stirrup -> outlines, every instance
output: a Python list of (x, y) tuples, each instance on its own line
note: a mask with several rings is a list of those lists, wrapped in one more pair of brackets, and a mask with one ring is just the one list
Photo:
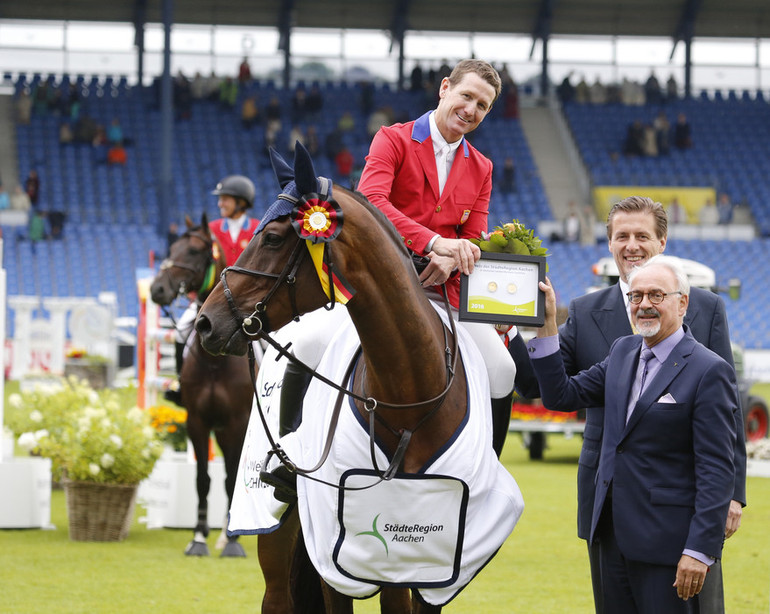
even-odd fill
[(270, 471), (261, 471), (259, 475), (262, 482), (270, 486), (274, 486), (274, 497), (279, 501), (290, 504), (297, 501), (296, 474), (290, 471), (284, 465), (280, 465)]

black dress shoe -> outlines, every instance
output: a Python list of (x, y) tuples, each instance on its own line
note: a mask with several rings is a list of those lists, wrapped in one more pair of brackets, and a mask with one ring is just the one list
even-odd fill
[(181, 407), (183, 407), (182, 401), (181, 394), (180, 390), (176, 389), (169, 389), (164, 392), (164, 399), (176, 404)]

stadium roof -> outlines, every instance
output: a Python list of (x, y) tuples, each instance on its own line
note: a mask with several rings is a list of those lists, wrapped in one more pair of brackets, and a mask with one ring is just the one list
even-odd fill
[[(658, 36), (681, 40), (691, 37), (729, 37), (770, 38), (770, 2), (766, 0), (591, 0), (365, 0), (184, 0), (171, 1), (174, 22), (188, 24), (291, 27), (389, 30), (395, 34), (409, 30), (528, 34), (537, 37), (557, 35)], [(143, 22), (163, 22), (163, 0), (36, 0), (32, 2), (4, 2), (0, 12), (0, 19)]]

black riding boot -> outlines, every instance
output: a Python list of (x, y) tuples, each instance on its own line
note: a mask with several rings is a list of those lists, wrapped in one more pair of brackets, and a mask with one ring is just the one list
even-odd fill
[[(181, 386), (181, 379), (179, 379), (175, 388), (169, 388), (164, 394), (164, 399), (172, 402), (182, 407)], [(180, 378), (183, 362), (183, 356), (185, 347), (185, 343), (175, 342), (175, 358), (177, 374)]]
[[(293, 362), (289, 362), (285, 371), (281, 389), (281, 393), (279, 409), (279, 435), (283, 436), (296, 430), (301, 422), (302, 414), (302, 403), (306, 392), (312, 378), (310, 374), (297, 366)], [(296, 501), (296, 474), (289, 471), (283, 464), (279, 464), (276, 468), (268, 472), (261, 472), (260, 476), (262, 481), (273, 486), (275, 490), (274, 496), (280, 501), (291, 503)]]
[(493, 444), (493, 448), (498, 458), (500, 457), (507, 435), (511, 417), (512, 399), (512, 393), (502, 398), (492, 399)]

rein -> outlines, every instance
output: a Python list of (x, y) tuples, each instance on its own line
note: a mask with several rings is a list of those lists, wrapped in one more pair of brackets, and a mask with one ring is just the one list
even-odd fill
[[(328, 457), (343, 400), (346, 396), (360, 402), (369, 416), (370, 451), (373, 467), (379, 476), (378, 481), (371, 485), (355, 489), (368, 488), (384, 480), (391, 480), (398, 471), (413, 433), (440, 409), (454, 381), (459, 352), (456, 326), (445, 291), (443, 292), (445, 305), (449, 318), (453, 343), (450, 349), (447, 328), (442, 321), (442, 329), (444, 333), (447, 382), (442, 392), (428, 400), (405, 404), (390, 403), (359, 395), (322, 375), (289, 352), (290, 343), (283, 347), (265, 330), (269, 327), (266, 310), (268, 302), (284, 282), (288, 285), (294, 320), (298, 320), (300, 315), (296, 306), (296, 274), (307, 250), (302, 250), (303, 242), (299, 239), (281, 274), (250, 270), (237, 266), (227, 267), (221, 275), (225, 297), (236, 321), (240, 321), (243, 333), (249, 337), (260, 337), (273, 347), (281, 357), (285, 357), (313, 377), (339, 392), (333, 412), (325, 445), (321, 458), (314, 468), (304, 469), (293, 463), (272, 436), (261, 407), (254, 372), (254, 358), (252, 344), (247, 344), (253, 388), (261, 421), (271, 447), (268, 456), (275, 455), (288, 470), (313, 480), (338, 488), (342, 487), (315, 478), (310, 475), (321, 467)], [(255, 310), (251, 315), (243, 317), (238, 310), (226, 279), (227, 271), (257, 278), (264, 277), (274, 279), (275, 283), (263, 299), (255, 305)], [(376, 412), (376, 408), (403, 409), (420, 407), (434, 405), (418, 422), (414, 429), (393, 429)], [(388, 468), (381, 473), (375, 459), (375, 418), (400, 440)], [(360, 349), (346, 371), (344, 382), (348, 381), (360, 353)], [(332, 290), (330, 299), (333, 308), (334, 294)]]

